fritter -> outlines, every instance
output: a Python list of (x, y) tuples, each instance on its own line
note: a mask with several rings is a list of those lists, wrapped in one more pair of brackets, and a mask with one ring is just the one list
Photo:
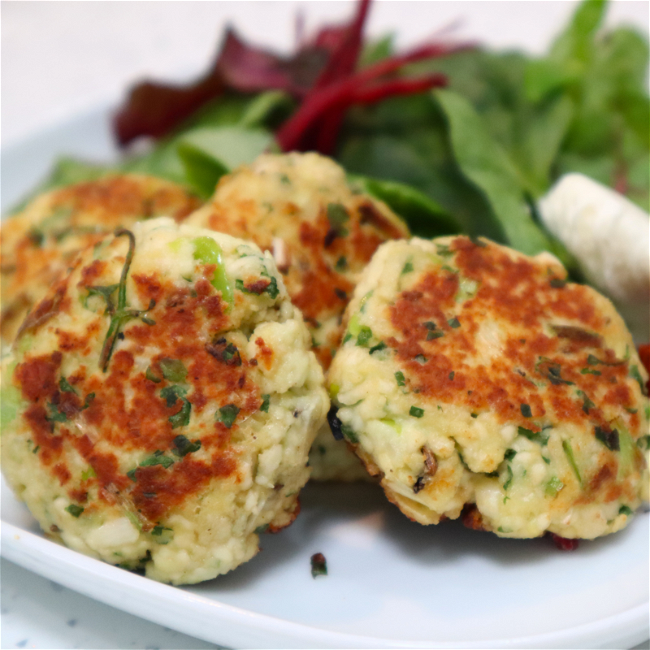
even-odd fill
[[(340, 343), (342, 332), (342, 315), (361, 273), (379, 245), (385, 241), (409, 236), (408, 228), (386, 205), (359, 191), (347, 182), (344, 170), (332, 160), (314, 153), (284, 155), (262, 155), (252, 165), (242, 167), (220, 181), (212, 199), (189, 219), (189, 223), (252, 240), (264, 250), (272, 251), (293, 302), (302, 312), (313, 337), (313, 349), (326, 371)], [(323, 480), (351, 480), (368, 476), (355, 457), (325, 429), (319, 433), (310, 458), (313, 478)]]
[(137, 220), (169, 215), (179, 222), (200, 205), (199, 201), (176, 184), (144, 175), (113, 175), (97, 180), (50, 191), (34, 199), (19, 213), (3, 222), (1, 252), (2, 307), (0, 329), (3, 345), (11, 344), (26, 314), (68, 267), (70, 262), (79, 250), (96, 242), (119, 226), (130, 228)]
[(372, 473), (378, 475), (388, 498), (413, 520), (428, 525), (459, 517), (464, 508), (466, 522), (505, 537), (536, 537), (548, 531), (567, 538), (592, 538), (624, 528), (634, 510), (648, 497), (648, 467), (643, 451), (648, 448), (648, 400), (645, 393), (646, 374), (624, 323), (608, 300), (589, 287), (567, 282), (565, 268), (547, 252), (532, 258), (486, 240), (472, 240), (463, 236), (387, 243), (379, 249), (361, 279), (346, 313), (347, 333), (329, 372), (329, 388), (339, 412), (332, 420)]
[(126, 568), (145, 570), (148, 577), (177, 584), (198, 582), (228, 572), (257, 553), (259, 532), (287, 527), (298, 513), (298, 493), (308, 479), (308, 450), (329, 406), (320, 365), (310, 350), (311, 338), (299, 312), (292, 306), (272, 257), (243, 240), (159, 218), (134, 224), (132, 230), (120, 229), (74, 259), (71, 273), (61, 278), (29, 315), (4, 366), (2, 466), (6, 479), (48, 534), (76, 550)]

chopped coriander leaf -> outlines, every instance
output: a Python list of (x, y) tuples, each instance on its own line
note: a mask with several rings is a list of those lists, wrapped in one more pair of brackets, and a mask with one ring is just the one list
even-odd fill
[(552, 278), (549, 283), (551, 287), (556, 288), (563, 288), (566, 286), (567, 282), (566, 280), (559, 278)]
[(507, 474), (507, 478), (503, 485), (503, 489), (507, 491), (509, 488), (513, 480), (514, 476), (511, 468), (508, 464), (506, 468)]
[(32, 453), (36, 454), (36, 452), (37, 454), (40, 448), (40, 445), (38, 445), (33, 449)]
[(428, 330), (436, 330), (437, 328), (436, 324), (432, 321), (428, 321), (423, 323), (424, 327)]
[(406, 262), (401, 272), (401, 276), (402, 275), (412, 272), (414, 269), (413, 265), (411, 261), (407, 261), (409, 262)]
[(350, 426), (345, 424), (341, 424), (340, 430), (344, 437), (354, 444), (357, 444), (359, 441), (358, 437), (355, 431)]
[(531, 408), (528, 404), (524, 403), (523, 402), (520, 406), (520, 410), (523, 417), (527, 418), (531, 418), (532, 417), (532, 413)]
[(240, 410), (235, 404), (230, 404), (219, 408), (219, 414), (217, 420), (225, 425), (229, 429), (231, 428)]
[(603, 428), (596, 426), (594, 430), (595, 437), (611, 451), (620, 451), (620, 440), (618, 431), (615, 429), (608, 431)]
[(166, 380), (174, 382), (181, 382), (185, 381), (188, 372), (183, 362), (176, 359), (162, 358), (159, 363), (163, 376)]
[(427, 333), (426, 340), (428, 341), (440, 338), (444, 336), (444, 332), (443, 332), (439, 330), (435, 331), (428, 331)]
[(345, 256), (340, 256), (342, 257), (339, 257), (335, 264), (335, 269), (337, 272), (341, 272), (347, 270), (348, 266), (347, 260)]
[(512, 460), (515, 456), (517, 452), (513, 449), (507, 449), (504, 455), (504, 459), (508, 461)]
[(166, 400), (166, 406), (171, 407), (175, 405), (177, 400), (184, 397), (187, 393), (187, 389), (181, 386), (176, 385), (172, 385), (166, 387), (161, 390), (160, 395), (162, 398)]
[(84, 405), (82, 406), (82, 410), (89, 408), (90, 404), (94, 401), (95, 397), (95, 392), (90, 392), (92, 393), (87, 394), (84, 401)]
[(266, 394), (262, 395), (262, 403), (260, 407), (260, 411), (268, 413), (270, 402), (270, 394)]
[(427, 358), (423, 355), (422, 354), (418, 354), (414, 359), (414, 360), (423, 365), (424, 364), (427, 362)]
[(126, 473), (126, 474), (133, 482), (137, 482), (136, 473), (137, 468), (134, 468)]
[(453, 317), (453, 318), (448, 320), (448, 325), (452, 328), (458, 328), (460, 327), (460, 323), (457, 317)]
[(160, 525), (156, 525), (151, 531), (151, 534), (155, 536), (160, 536), (162, 535), (164, 531), (172, 531), (172, 528), (166, 527)]
[(50, 422), (65, 422), (69, 419), (65, 413), (60, 412), (57, 406), (53, 404), (48, 402), (46, 405), (48, 412), (46, 416), (46, 420)]
[(627, 516), (629, 516), (633, 514), (633, 510), (628, 506), (626, 505), (622, 505), (619, 509), (619, 515), (623, 514)]
[(187, 399), (183, 398), (183, 403), (181, 408), (179, 412), (169, 417), (168, 420), (172, 425), (172, 430), (181, 426), (186, 426), (189, 424), (191, 413), (191, 403)]
[(452, 381), (453, 381), (455, 376), (455, 372), (453, 371), (451, 371), (448, 376), (449, 380)]
[(471, 413), (471, 417), (474, 419), (478, 418), (478, 414), (474, 413)]
[(592, 354), (589, 354), (587, 360), (587, 364), (590, 365), (597, 365), (601, 363), (599, 359)]
[(395, 378), (398, 386), (405, 386), (406, 383), (404, 375), (402, 371), (399, 371), (395, 372)]
[(84, 512), (85, 508), (75, 504), (71, 504), (64, 509), (74, 517), (77, 518)]
[(311, 564), (311, 574), (313, 578), (320, 576), (326, 576), (328, 573), (327, 567), (326, 560), (325, 556), (321, 553), (316, 553), (312, 555), (310, 560)]
[(539, 432), (535, 432), (522, 426), (518, 426), (518, 434), (523, 436), (532, 441), (538, 443), (543, 446), (547, 444), (550, 436), (543, 430)]
[(171, 458), (166, 456), (159, 450), (151, 456), (147, 458), (138, 465), (141, 467), (150, 467), (160, 465), (166, 469), (172, 465), (175, 461)]
[(276, 299), (279, 294), (279, 289), (277, 283), (276, 277), (269, 277), (270, 281), (265, 290), (271, 299)]
[(414, 417), (419, 418), (423, 417), (424, 413), (424, 410), (415, 406), (411, 406), (410, 409), (409, 414)]
[(369, 354), (373, 354), (376, 352), (386, 349), (387, 347), (386, 343), (382, 341), (376, 345), (371, 347), (369, 351)]
[(372, 331), (368, 326), (362, 326), (358, 335), (356, 345), (357, 346), (365, 347), (373, 336)]
[(346, 343), (353, 338), (353, 335), (351, 333), (347, 333), (343, 339), (342, 342), (344, 344)]
[(75, 388), (71, 385), (65, 377), (61, 377), (59, 383), (59, 388), (61, 392), (67, 392), (75, 394), (77, 394), (77, 392)]
[(579, 372), (582, 374), (591, 374), (596, 376), (600, 376), (602, 374), (600, 371), (591, 369), (589, 368), (584, 368)]
[(641, 449), (645, 449), (646, 450), (650, 449), (650, 435), (645, 435), (638, 439), (637, 444)]
[(629, 370), (629, 377), (637, 381), (640, 387), (641, 393), (645, 396), (649, 395), (647, 390), (646, 385), (640, 373), (639, 369), (637, 365), (632, 365)]
[(155, 375), (151, 367), (152, 366), (148, 366), (145, 373), (145, 377), (146, 379), (155, 383), (160, 383), (163, 379)]
[(448, 245), (438, 244), (437, 246), (436, 244), (437, 253), (439, 256), (444, 257), (450, 257), (454, 255), (455, 251), (450, 250)]
[(185, 435), (179, 435), (174, 438), (173, 443), (174, 446), (173, 453), (179, 457), (183, 457), (190, 453), (198, 451), (201, 447), (201, 441), (198, 439), (191, 442)]
[(582, 409), (585, 414), (589, 414), (590, 409), (595, 407), (595, 405), (590, 399), (582, 390), (577, 391), (578, 396), (582, 397), (583, 401)]

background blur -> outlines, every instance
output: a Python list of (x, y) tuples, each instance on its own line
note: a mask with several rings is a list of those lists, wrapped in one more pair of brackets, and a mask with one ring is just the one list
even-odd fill
[[(307, 33), (324, 22), (338, 22), (351, 16), (355, 5), (348, 0), (312, 1), (143, 1), (113, 2), (39, 1), (3, 0), (1, 7), (1, 136), (3, 145), (10, 144), (37, 130), (100, 104), (119, 102), (129, 84), (144, 76), (181, 81), (202, 74), (217, 53), (224, 25), (231, 22), (246, 39), (288, 53), (296, 42), (296, 16), (303, 13)], [(524, 48), (532, 52), (542, 52), (575, 8), (575, 0), (430, 0), (414, 1), (376, 0), (371, 9), (367, 32), (373, 36), (395, 31), (399, 46), (418, 43), (439, 30), (457, 25), (452, 34), (499, 47)], [(650, 5), (647, 0), (612, 0), (608, 16), (609, 24), (631, 23), (649, 31)]]

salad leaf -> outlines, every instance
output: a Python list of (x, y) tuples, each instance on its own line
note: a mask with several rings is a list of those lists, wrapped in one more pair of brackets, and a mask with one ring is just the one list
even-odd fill
[(516, 168), (506, 153), (491, 136), (480, 117), (466, 99), (453, 91), (443, 90), (435, 92), (436, 97), (442, 107), (449, 122), (451, 142), (457, 162), (464, 173), (486, 196), (509, 244), (528, 255), (552, 248), (549, 240), (540, 227), (535, 224), (528, 209), (524, 194), (524, 188)]
[(367, 193), (383, 202), (406, 221), (414, 234), (424, 237), (435, 237), (443, 235), (459, 233), (463, 230), (460, 222), (454, 216), (449, 214), (438, 204), (422, 192), (406, 184), (358, 176), (351, 179)]

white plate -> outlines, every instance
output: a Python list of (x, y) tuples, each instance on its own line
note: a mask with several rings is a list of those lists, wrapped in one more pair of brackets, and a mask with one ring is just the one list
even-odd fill
[[(435, 527), (423, 527), (408, 521), (372, 486), (311, 486), (304, 492), (302, 513), (293, 526), (276, 536), (262, 536), (263, 553), (231, 574), (194, 587), (178, 588), (162, 585), (76, 553), (44, 539), (25, 507), (17, 502), (3, 480), (1, 553), (7, 559), (89, 596), (142, 617), (211, 642), (236, 647), (365, 647), (582, 648), (631, 647), (650, 636), (648, 593), (650, 519), (647, 513), (638, 515), (626, 531), (594, 542), (584, 542), (576, 553), (559, 553), (548, 540), (514, 541), (470, 531), (455, 522)], [(107, 110), (88, 112), (2, 151), (2, 209), (14, 203), (45, 174), (56, 155), (67, 153), (104, 161), (115, 155), (107, 128)], [(330, 575), (312, 580), (308, 559), (315, 552), (325, 553)]]

